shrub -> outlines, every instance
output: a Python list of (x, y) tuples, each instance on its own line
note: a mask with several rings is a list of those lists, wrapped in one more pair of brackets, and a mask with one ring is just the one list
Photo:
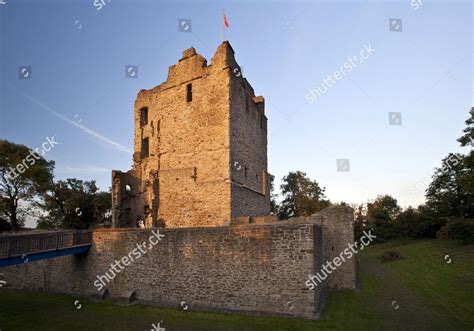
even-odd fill
[(436, 237), (437, 239), (441, 239), (443, 240), (448, 239), (450, 238), (449, 231), (449, 227), (450, 226), (446, 225), (439, 230), (438, 231)]
[(445, 219), (434, 217), (425, 207), (421, 206), (417, 209), (410, 208), (399, 214), (396, 220), (396, 225), (399, 235), (404, 236), (408, 236), (412, 238), (420, 238), (424, 237), (433, 238), (437, 238), (437, 233), (446, 223)]
[(451, 238), (460, 240), (465, 243), (474, 243), (474, 219), (456, 219), (449, 222), (448, 225), (449, 237)]

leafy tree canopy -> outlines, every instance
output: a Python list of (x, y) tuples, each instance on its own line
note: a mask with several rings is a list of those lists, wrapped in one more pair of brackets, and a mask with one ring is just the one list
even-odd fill
[(466, 127), (463, 131), (465, 134), (456, 140), (464, 147), (467, 146), (474, 146), (474, 106), (470, 111), (470, 117), (465, 121)]
[(278, 214), (281, 219), (287, 219), (291, 217), (305, 216), (309, 216), (331, 205), (331, 204), (324, 194), (325, 189), (320, 187), (318, 183), (308, 178), (305, 172), (297, 171), (295, 172), (290, 172), (287, 176), (283, 177), (283, 182), (280, 187), (284, 198), (279, 207), (278, 208)]
[(47, 211), (47, 215), (42, 217), (38, 225), (39, 228), (65, 228), (84, 229), (99, 224), (109, 225), (111, 218), (111, 192), (100, 192), (94, 181), (85, 181), (72, 178), (68, 178), (70, 179), (57, 181), (51, 185), (49, 190), (43, 196), (42, 208)]
[(54, 161), (47, 161), (37, 153), (26, 146), (4, 140), (0, 140), (0, 219), (3, 215), (8, 221), (13, 230), (18, 230), (24, 223), (25, 217), (31, 213), (31, 204), (40, 195), (47, 190), (48, 186), (53, 177)]
[(401, 210), (400, 206), (398, 204), (397, 200), (389, 195), (378, 196), (375, 201), (367, 204), (367, 222), (374, 230), (379, 237), (386, 239), (395, 237), (397, 234), (396, 232), (395, 221)]
[(467, 156), (456, 153), (450, 153), (447, 157), (442, 160), (442, 167), (436, 169), (433, 175), (432, 180), (426, 192), (427, 207), (431, 208), (437, 217), (447, 217), (451, 216), (470, 217), (474, 217), (474, 156), (472, 153)]

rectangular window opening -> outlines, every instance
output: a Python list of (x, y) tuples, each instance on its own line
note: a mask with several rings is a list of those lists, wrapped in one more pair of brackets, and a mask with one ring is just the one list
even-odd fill
[(140, 126), (142, 127), (147, 124), (148, 124), (148, 107), (144, 107), (140, 109)]
[(149, 156), (149, 140), (148, 138), (144, 138), (143, 140), (142, 138), (141, 151), (141, 158), (145, 158)]
[(191, 84), (187, 84), (186, 89), (186, 100), (187, 102), (191, 102), (192, 100), (192, 84), (190, 83)]

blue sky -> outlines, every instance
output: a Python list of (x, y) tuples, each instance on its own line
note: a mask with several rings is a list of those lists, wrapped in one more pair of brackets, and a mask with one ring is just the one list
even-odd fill
[[(416, 10), (410, 4), (411, 0), (389, 1), (172, 1), (110, 0), (98, 12), (91, 1), (49, 1), (3, 0), (7, 3), (0, 6), (1, 67), (0, 82), (0, 137), (36, 148), (53, 135), (59, 143), (45, 158), (56, 160), (56, 178), (96, 179), (101, 189), (109, 188), (112, 169), (129, 170), (133, 145), (133, 106), (138, 90), (153, 87), (165, 81), (168, 67), (178, 61), (183, 50), (192, 46), (209, 61), (222, 39), (222, 9), (225, 8), (230, 25), (225, 34), (236, 52), (236, 58), (257, 94), (265, 97), (269, 131), (269, 172), (276, 176), (276, 184), (288, 171), (302, 170), (325, 187), (330, 200), (362, 203), (381, 194), (392, 194), (403, 207), (424, 202), (422, 190), (414, 190), (414, 186), (425, 188), (432, 171), (449, 152), (462, 151), (455, 140), (460, 136), (472, 102), (472, 78), (473, 10), (471, 1), (426, 1)], [(359, 54), (364, 45), (372, 47), (376, 52), (343, 77), (315, 102), (309, 103), (305, 96), (327, 76), (340, 68), (349, 57)], [(178, 21), (181, 17), (192, 21), (192, 33), (178, 32)], [(138, 79), (125, 79), (125, 65), (138, 65)], [(336, 159), (350, 159), (350, 171), (337, 172)], [(402, 125), (389, 125), (389, 112), (401, 112)], [(389, 31), (390, 18), (402, 19), (401, 31)], [(31, 79), (19, 79), (19, 66), (31, 67)]]

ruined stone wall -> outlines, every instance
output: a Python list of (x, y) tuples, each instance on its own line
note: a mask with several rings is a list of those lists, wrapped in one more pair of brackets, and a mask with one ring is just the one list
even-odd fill
[[(142, 213), (148, 205), (150, 209), (149, 218), (157, 220), (145, 224), (152, 226), (181, 227), (212, 226), (222, 226), (230, 223), (229, 144), (229, 72), (222, 69), (227, 68), (226, 45), (222, 44), (208, 67), (206, 60), (192, 48), (186, 50), (178, 63), (170, 67), (167, 81), (153, 89), (140, 91), (135, 102), (134, 124), (135, 128), (134, 166), (142, 178), (135, 202), (140, 204), (137, 209)], [(146, 158), (142, 153), (142, 146), (144, 139), (148, 139), (149, 154)], [(148, 114), (146, 124), (142, 119), (142, 109), (148, 109)], [(188, 87), (189, 83), (192, 91), (192, 100), (188, 100)]]
[(112, 206), (113, 204), (112, 213), (113, 227), (136, 227), (137, 221), (136, 215), (140, 215), (143, 213), (142, 206), (146, 205), (143, 195), (140, 192), (142, 186), (140, 171), (142, 169), (134, 169), (127, 173), (123, 173), (119, 171), (112, 171)]
[[(320, 215), (324, 218), (321, 224), (324, 235), (322, 241), (323, 253), (325, 257), (325, 261), (331, 260), (335, 257), (340, 255), (344, 250), (348, 248), (348, 244), (354, 244), (354, 212), (352, 208), (348, 207), (334, 207), (325, 209), (316, 215)], [(358, 256), (356, 255), (339, 266), (328, 278), (328, 287), (335, 289), (356, 289), (356, 268)]]
[[(286, 221), (273, 221), (269, 218), (254, 218), (259, 222), (270, 222), (259, 224), (245, 224), (223, 227), (159, 229), (165, 236), (158, 244), (119, 273), (107, 287), (112, 297), (120, 297), (124, 292), (136, 291), (138, 300), (176, 307), (184, 300), (192, 310), (236, 311), (260, 314), (297, 316), (307, 318), (315, 318), (320, 303), (321, 291), (340, 288), (354, 289), (356, 284), (355, 257), (342, 265), (314, 290), (310, 290), (305, 284), (309, 276), (321, 271), (322, 264), (336, 256), (347, 247), (347, 243), (353, 243), (353, 212), (351, 208), (332, 207), (310, 217), (293, 219)], [(110, 265), (128, 254), (136, 248), (136, 244), (146, 242), (152, 233), (152, 229), (103, 229), (93, 231), (93, 246), (87, 254), (80, 256), (68, 256), (9, 267), (1, 268), (7, 288), (64, 293), (78, 295), (93, 295), (98, 293), (94, 283), (98, 276), (109, 272)]]
[[(159, 226), (175, 227), (221, 226), (230, 224), (232, 217), (268, 215), (270, 208), (270, 197), (268, 187), (267, 162), (267, 120), (264, 114), (264, 97), (255, 97), (252, 87), (245, 79), (235, 74), (234, 69), (238, 68), (232, 47), (225, 41), (218, 48), (210, 64), (192, 48), (185, 51), (177, 64), (170, 67), (167, 80), (153, 89), (140, 91), (135, 102), (134, 116), (135, 134), (133, 170), (124, 173), (113, 171), (113, 203), (114, 207), (113, 222), (114, 227), (126, 227), (131, 225), (125, 210), (131, 212), (135, 221), (143, 217), (145, 227)], [(129, 192), (122, 191), (125, 185), (132, 186)], [(145, 109), (147, 116), (142, 116)]]
[[(137, 112), (144, 105), (150, 105), (151, 119), (160, 123), (159, 144), (149, 146), (159, 151), (159, 218), (163, 219), (167, 227), (181, 227), (223, 225), (230, 221), (230, 193), (226, 180), (229, 176), (228, 172), (229, 156), (228, 129), (229, 125), (228, 74), (221, 68), (226, 64), (214, 59), (208, 68), (205, 60), (192, 49), (184, 53), (179, 63), (171, 68), (167, 82), (151, 92), (149, 99), (145, 98), (146, 93), (140, 93), (136, 103)], [(192, 101), (186, 101), (186, 89), (188, 84), (192, 84)], [(157, 167), (155, 163), (143, 165), (151, 170)], [(192, 220), (199, 220), (199, 224), (195, 224)]]
[[(304, 217), (294, 218), (288, 221), (294, 224), (310, 222), (321, 226), (323, 235), (321, 241), (323, 256), (323, 264), (328, 261), (332, 261), (335, 257), (340, 255), (344, 250), (348, 248), (348, 244), (354, 244), (354, 212), (352, 208), (348, 207), (329, 207), (320, 212), (308, 217)], [(327, 287), (333, 289), (356, 289), (356, 275), (357, 255), (354, 255), (352, 258), (347, 260), (339, 266), (336, 270), (332, 272), (324, 282)]]
[[(166, 236), (145, 255), (125, 268), (108, 287), (112, 297), (119, 297), (126, 292), (135, 290), (138, 300), (176, 307), (184, 300), (192, 310), (240, 311), (259, 314), (288, 315), (312, 318), (316, 316), (316, 292), (304, 287), (305, 276), (314, 270), (315, 259), (322, 254), (314, 238), (321, 229), (313, 224), (275, 224), (240, 227), (223, 227), (188, 229), (169, 229), (161, 232)], [(98, 293), (93, 284), (98, 274), (104, 274), (115, 260), (119, 260), (135, 248), (137, 243), (145, 242), (152, 233), (149, 229), (112, 229), (93, 232), (93, 247), (87, 255), (78, 257), (68, 256), (1, 269), (9, 288), (65, 293), (79, 295), (93, 295)]]

